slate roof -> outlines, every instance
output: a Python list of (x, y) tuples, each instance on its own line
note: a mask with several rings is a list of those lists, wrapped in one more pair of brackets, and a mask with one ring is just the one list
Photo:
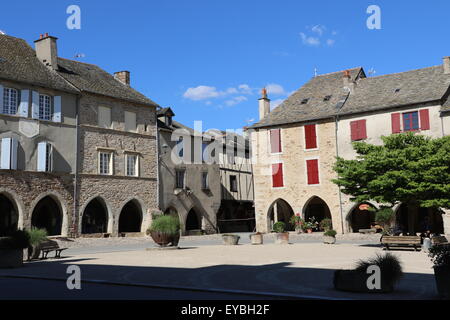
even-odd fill
[[(258, 128), (330, 118), (336, 115), (347, 115), (373, 111), (435, 101), (440, 101), (445, 97), (450, 85), (450, 74), (444, 74), (443, 65), (404, 72), (374, 77), (366, 77), (362, 68), (350, 69), (351, 78), (356, 80), (355, 90), (350, 94), (343, 89), (343, 71), (318, 76), (312, 79), (287, 99), (264, 119), (249, 128)], [(442, 107), (441, 111), (450, 111), (450, 98)], [(332, 95), (331, 99), (326, 102), (322, 100), (325, 95)], [(301, 104), (301, 99), (310, 98), (307, 104)]]
[(80, 62), (61, 58), (58, 58), (58, 74), (78, 88), (82, 91), (111, 97), (148, 105), (157, 106), (157, 104), (139, 92), (115, 79), (114, 76), (95, 65)]
[(37, 59), (35, 52), (28, 44), (25, 40), (5, 35), (0, 35), (0, 78), (14, 81), (27, 83), (43, 87), (52, 88), (58, 90), (75, 93), (80, 93), (77, 89), (58, 75), (59, 74), (49, 69)]
[[(336, 72), (328, 74), (320, 75), (313, 78), (288, 98), (280, 105), (272, 111), (263, 119), (248, 128), (256, 128), (314, 120), (330, 118), (337, 114), (340, 107), (347, 97), (348, 91), (344, 90), (343, 79), (343, 72)], [(355, 80), (361, 77), (366, 77), (362, 68), (349, 69), (351, 80)], [(308, 103), (302, 104), (305, 99), (308, 99)], [(324, 100), (328, 96), (330, 100)]]
[(36, 56), (35, 50), (24, 40), (6, 35), (0, 35), (0, 78), (14, 81), (21, 82), (68, 92), (77, 93), (83, 91), (146, 105), (158, 106), (157, 104), (137, 91), (115, 79), (114, 76), (95, 65), (78, 62), (61, 58), (58, 58), (58, 71), (53, 71), (42, 64)]

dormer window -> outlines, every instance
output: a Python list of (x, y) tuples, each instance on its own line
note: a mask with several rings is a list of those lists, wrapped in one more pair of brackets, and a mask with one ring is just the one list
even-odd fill
[(307, 97), (305, 100), (304, 98), (301, 102), (302, 106), (304, 104), (307, 104), (309, 100)]
[(172, 116), (170, 115), (166, 115), (165, 118), (165, 124), (168, 126), (172, 126)]
[(328, 96), (325, 96), (323, 101), (325, 101), (325, 102), (330, 100), (332, 96), (330, 95), (326, 95)]

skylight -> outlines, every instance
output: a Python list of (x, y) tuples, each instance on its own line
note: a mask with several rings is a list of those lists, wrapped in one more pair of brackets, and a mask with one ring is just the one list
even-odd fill
[(301, 102), (301, 104), (307, 104), (309, 100), (308, 97), (307, 99), (303, 99)]
[(328, 95), (324, 97), (323, 101), (329, 101), (330, 100), (332, 96), (330, 95)]

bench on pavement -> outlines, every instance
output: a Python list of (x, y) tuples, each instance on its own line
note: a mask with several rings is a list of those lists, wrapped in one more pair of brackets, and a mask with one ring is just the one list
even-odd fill
[(361, 234), (375, 234), (377, 231), (377, 229), (373, 228), (369, 229), (360, 229), (357, 231)]
[(55, 253), (55, 258), (60, 258), (61, 256), (61, 252), (69, 248), (61, 248), (56, 241), (50, 240), (49, 240), (42, 242), (40, 245), (40, 249), (42, 253), (42, 255), (41, 259), (47, 259), (47, 257), (49, 253), (54, 251)]
[(390, 250), (390, 247), (414, 247), (415, 251), (420, 251), (421, 247), (421, 237), (419, 236), (383, 236), (381, 239), (381, 244), (388, 250)]
[(432, 245), (435, 245), (448, 244), (448, 241), (446, 237), (444, 236), (434, 236), (436, 237), (432, 237), (431, 240)]

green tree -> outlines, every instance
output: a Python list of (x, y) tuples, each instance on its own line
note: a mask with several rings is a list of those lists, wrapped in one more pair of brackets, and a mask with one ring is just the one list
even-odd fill
[(357, 153), (357, 160), (348, 160), (338, 157), (334, 169), (338, 173), (338, 178), (332, 181), (340, 187), (343, 193), (351, 196), (351, 201), (360, 202), (372, 200), (392, 206), (399, 203), (416, 203), (422, 207), (436, 207), (450, 208), (450, 135), (442, 138), (433, 139), (412, 133), (390, 135), (382, 138), (384, 145), (374, 145), (363, 142), (356, 142), (352, 145)]

